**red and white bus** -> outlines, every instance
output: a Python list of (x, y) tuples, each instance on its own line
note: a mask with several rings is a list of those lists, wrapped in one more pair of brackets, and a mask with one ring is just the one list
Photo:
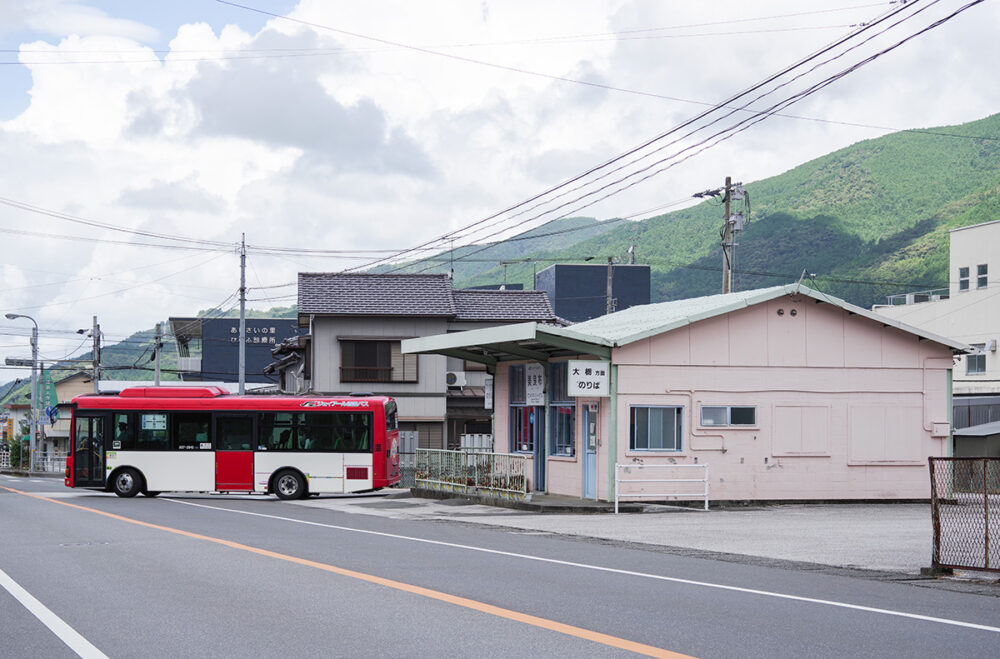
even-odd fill
[(75, 397), (65, 486), (111, 490), (121, 497), (131, 497), (140, 492), (152, 497), (162, 492), (210, 492), (273, 493), (282, 499), (296, 499), (310, 494), (362, 492), (391, 486), (399, 482), (397, 409), (393, 399), (381, 396), (319, 397), (232, 395), (216, 386), (192, 387), (134, 387), (114, 395), (92, 394)]

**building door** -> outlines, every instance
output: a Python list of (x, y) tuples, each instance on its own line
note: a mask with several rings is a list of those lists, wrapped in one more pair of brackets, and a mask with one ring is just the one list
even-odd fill
[(89, 416), (78, 413), (75, 418), (75, 422), (73, 442), (73, 458), (74, 486), (81, 487), (98, 487), (103, 486), (105, 481), (104, 464), (105, 460), (104, 445), (106, 417), (103, 413)]
[(255, 419), (253, 415), (217, 415), (215, 419), (216, 483), (215, 489), (221, 491), (252, 491), (254, 471), (253, 450), (256, 436), (255, 429)]
[(583, 478), (583, 498), (596, 499), (597, 450), (598, 422), (598, 404), (592, 403), (584, 407), (583, 424), (584, 441)]

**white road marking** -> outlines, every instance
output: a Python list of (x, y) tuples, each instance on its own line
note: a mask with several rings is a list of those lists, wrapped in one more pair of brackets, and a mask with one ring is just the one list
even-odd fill
[(71, 627), (0, 569), (0, 585), (6, 590), (74, 652), (80, 657), (87, 659), (108, 659), (107, 656)]
[(343, 531), (448, 547), (577, 568), (669, 582), (815, 604), (924, 621), (991, 632), (1000, 633), (1000, 627), (979, 624), (906, 612), (775, 592), (686, 579), (580, 563), (474, 546), (341, 526), (260, 513), (230, 509), (167, 498), (162, 501), (221, 511)]

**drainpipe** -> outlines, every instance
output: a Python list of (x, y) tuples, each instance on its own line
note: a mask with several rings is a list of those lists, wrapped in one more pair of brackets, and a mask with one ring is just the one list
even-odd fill
[(947, 418), (949, 426), (949, 434), (947, 439), (944, 453), (946, 457), (954, 457), (954, 435), (953, 431), (954, 425), (953, 414), (954, 410), (953, 405), (953, 373), (952, 369), (948, 369), (946, 382), (947, 414)]
[(618, 435), (617, 428), (618, 406), (618, 365), (612, 364), (610, 369), (608, 428), (607, 436), (608, 440), (608, 501), (615, 502), (615, 490), (614, 486), (616, 474), (616, 468), (618, 453)]

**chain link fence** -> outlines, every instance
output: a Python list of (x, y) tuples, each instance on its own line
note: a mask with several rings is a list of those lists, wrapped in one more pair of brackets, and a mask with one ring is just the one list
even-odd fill
[(930, 471), (933, 535), (932, 563), (935, 568), (982, 570), (1000, 572), (1000, 458), (932, 458), (928, 459)]

